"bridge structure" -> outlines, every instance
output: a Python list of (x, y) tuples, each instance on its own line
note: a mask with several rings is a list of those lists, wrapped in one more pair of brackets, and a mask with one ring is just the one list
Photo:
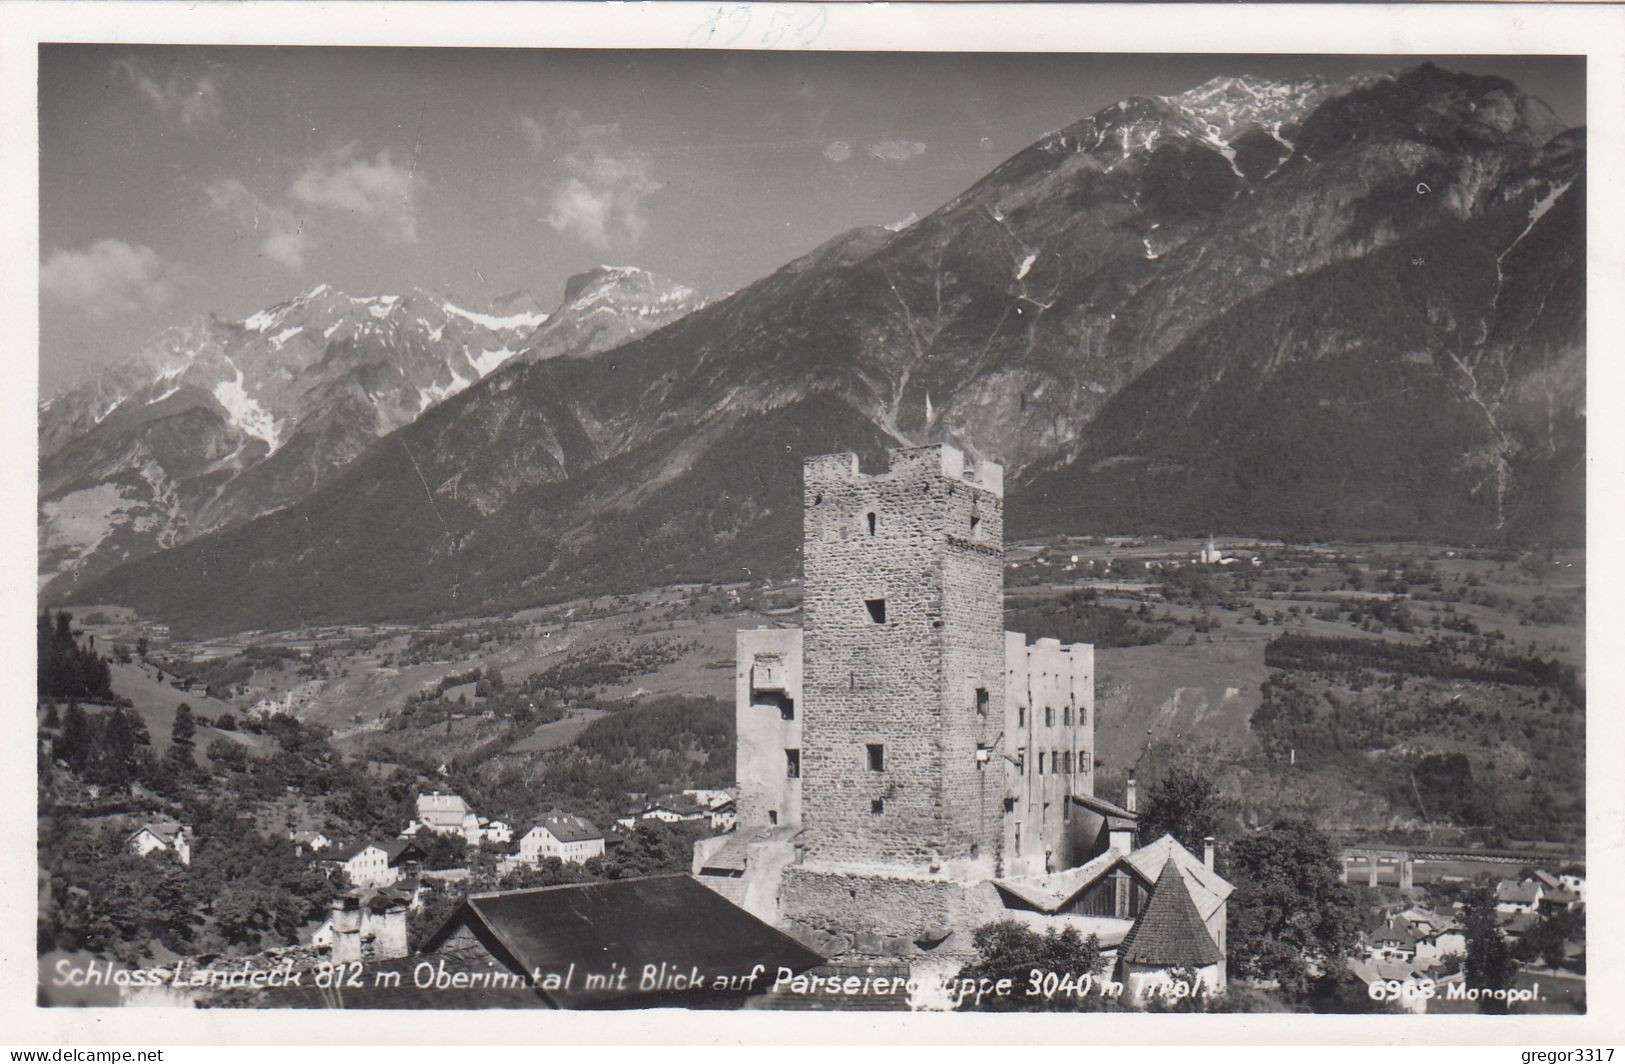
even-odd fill
[(1341, 858), (1343, 883), (1365, 882), (1374, 887), (1385, 881), (1407, 890), (1414, 886), (1416, 865), (1420, 862), (1458, 862), (1498, 866), (1514, 866), (1583, 863), (1584, 857), (1561, 851), (1533, 849), (1484, 849), (1421, 845), (1414, 846), (1368, 845), (1350, 845), (1343, 848)]

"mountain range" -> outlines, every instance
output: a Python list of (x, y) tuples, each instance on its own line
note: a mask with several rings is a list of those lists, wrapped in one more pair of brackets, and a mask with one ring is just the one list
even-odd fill
[(422, 411), (272, 513), (122, 565), (52, 596), (129, 604), (190, 631), (219, 631), (362, 619), (419, 619), (682, 580), (795, 573), (800, 532), (800, 461), (807, 454), (946, 440), (1006, 463), (1010, 535), (1138, 529), (1431, 537), (1474, 542), (1578, 542), (1583, 535), (1585, 136), (1508, 81), (1423, 67), (1347, 80), (1220, 78), (1176, 97), (1131, 97), (1037, 141), (935, 212), (904, 228), (851, 230), (734, 294), (670, 318), (589, 358), (568, 358), (576, 332), (547, 322), (555, 338)]
[(40, 406), (40, 584), (71, 589), (127, 561), (238, 525), (282, 508), (315, 491), (375, 441), (410, 423), (431, 406), (481, 380), (523, 350), (526, 359), (588, 356), (664, 323), (702, 303), (692, 290), (629, 267), (601, 267), (569, 279), (562, 304), (549, 314), (524, 290), (475, 308), (451, 297), (422, 291), (375, 297), (350, 296), (325, 284), (234, 323), (207, 316), (167, 330), (137, 352)]

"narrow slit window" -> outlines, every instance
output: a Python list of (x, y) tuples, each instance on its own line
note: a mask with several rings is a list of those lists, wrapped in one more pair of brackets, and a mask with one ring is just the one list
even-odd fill
[(866, 745), (868, 769), (873, 772), (884, 772), (884, 745), (876, 743)]
[(970, 518), (970, 530), (972, 539), (980, 539), (982, 534), (981, 531), (981, 518), (973, 514)]
[(800, 752), (798, 748), (787, 748), (785, 752), (786, 760), (786, 778), (795, 779), (800, 778)]
[(982, 686), (975, 689), (975, 701), (976, 711), (979, 716), (984, 716), (988, 715), (990, 699), (988, 690)]
[(876, 534), (877, 516), (873, 511), (866, 515), (868, 535), (873, 538)]
[(768, 812), (768, 817), (770, 825), (777, 825), (778, 821), (778, 815), (777, 810), (770, 810)]
[(1038, 775), (1045, 775), (1045, 753), (1041, 750), (1038, 754)]
[(882, 598), (865, 600), (865, 606), (872, 622), (878, 624), (885, 623), (887, 614), (886, 609), (886, 600)]
[(1026, 724), (1026, 706), (1018, 706), (1018, 727), (1025, 728)]
[(1054, 723), (1054, 715), (1053, 708), (1046, 706), (1044, 711), (1045, 723), (1045, 727), (1051, 727)]
[(788, 721), (795, 719), (795, 702), (793, 698), (787, 696), (781, 699), (780, 705), (781, 719)]

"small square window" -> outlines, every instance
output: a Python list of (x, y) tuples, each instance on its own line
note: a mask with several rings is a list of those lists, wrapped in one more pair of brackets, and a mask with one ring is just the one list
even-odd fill
[(884, 800), (879, 798), (871, 799), (870, 810), (872, 814), (878, 815), (884, 813)]
[(865, 600), (865, 606), (872, 622), (878, 624), (883, 624), (886, 620), (886, 600), (882, 598)]
[(884, 744), (867, 744), (867, 762), (869, 770), (875, 772), (884, 772)]

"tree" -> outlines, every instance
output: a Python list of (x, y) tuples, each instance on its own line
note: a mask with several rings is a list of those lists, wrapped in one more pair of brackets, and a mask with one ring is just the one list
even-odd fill
[[(1464, 980), (1467, 986), (1486, 991), (1511, 988), (1518, 967), (1511, 950), (1498, 924), (1494, 894), (1487, 887), (1479, 886), (1464, 892), (1462, 899), (1465, 905), (1464, 930), (1467, 952), (1464, 967)], [(1487, 994), (1478, 999), (1480, 1012), (1499, 1014), (1507, 1012), (1506, 1001)]]
[(1074, 927), (1047, 930), (1043, 935), (1016, 921), (1008, 919), (984, 925), (975, 931), (973, 941), (979, 959), (960, 969), (955, 981), (969, 979), (979, 985), (996, 986), (1000, 980), (1010, 980), (1009, 994), (987, 993), (978, 1002), (973, 995), (961, 997), (956, 1007), (968, 1011), (1099, 1011), (1107, 1001), (1097, 991), (1027, 995), (1032, 971), (1038, 970), (1041, 979), (1050, 972), (1064, 980), (1070, 975), (1073, 986), (1087, 977), (1099, 977), (1104, 964), (1097, 936), (1092, 934), (1085, 940)]
[(424, 826), (414, 833), (412, 840), (424, 854), (423, 865), (426, 869), (437, 870), (464, 867), (467, 863), (468, 841), (461, 835), (436, 831)]
[(233, 731), (237, 730), (237, 723), (233, 715), (229, 712), (225, 712), (220, 715), (214, 723), (214, 727), (223, 731)]
[(139, 766), (136, 737), (129, 720), (136, 714), (120, 707), (104, 715), (91, 775), (98, 782), (126, 790), (137, 776)]
[(70, 700), (63, 718), (62, 732), (53, 745), (53, 755), (75, 770), (82, 769), (91, 755), (93, 743), (93, 738), (89, 719), (77, 700)]
[(205, 752), (210, 761), (230, 769), (242, 769), (247, 765), (248, 755), (242, 745), (234, 741), (223, 739), (215, 739), (210, 742)]
[(1330, 839), (1313, 824), (1301, 819), (1282, 819), (1269, 828), (1237, 839), (1229, 845), (1222, 874), (1236, 886), (1230, 900), (1229, 964), (1232, 974), (1263, 981), (1277, 980), (1286, 995), (1307, 996), (1312, 979), (1340, 975), (1356, 942), (1360, 916), (1353, 892), (1340, 881), (1341, 870)]
[(173, 723), (171, 736), (174, 746), (182, 748), (186, 760), (191, 760), (195, 738), (196, 726), (190, 705), (182, 701), (177, 707)]
[(145, 660), (149, 651), (149, 643), (147, 637), (143, 636), (138, 638), (136, 645), (136, 655)]
[(692, 825), (678, 824), (661, 824), (641, 820), (624, 842), (602, 856), (593, 858), (586, 863), (586, 871), (596, 877), (606, 879), (623, 879), (666, 874), (686, 874), (691, 867), (694, 842), (709, 831)]
[(51, 698), (81, 698), (100, 701), (112, 701), (111, 676), (107, 663), (89, 647), (81, 647), (72, 627), (72, 615), (64, 611), (53, 614), (44, 610), (37, 619), (37, 698), (42, 701)]
[(1202, 854), (1205, 839), (1217, 833), (1217, 810), (1221, 802), (1219, 791), (1212, 778), (1195, 767), (1173, 767), (1149, 791), (1140, 819), (1140, 838), (1151, 842), (1169, 833), (1192, 853)]
[(1567, 943), (1571, 941), (1584, 941), (1585, 935), (1584, 911), (1560, 911), (1542, 917), (1539, 922), (1524, 933), (1514, 952), (1519, 959), (1532, 962), (1542, 962), (1553, 969), (1561, 966), (1565, 960)]

